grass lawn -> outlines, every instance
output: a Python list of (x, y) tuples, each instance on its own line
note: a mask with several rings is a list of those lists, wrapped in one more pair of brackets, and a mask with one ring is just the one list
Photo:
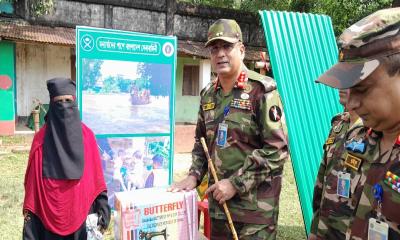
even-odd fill
[(291, 162), (287, 162), (285, 166), (284, 171), (283, 184), (280, 199), (280, 210), (278, 224), (278, 235), (277, 239), (288, 240), (297, 240), (306, 239), (305, 229), (302, 216), (298, 194), (295, 181), (292, 167)]
[[(9, 240), (19, 240), (22, 236), (22, 227), (23, 223), (22, 210), (22, 206), (24, 193), (23, 184), (26, 165), (28, 157), (28, 153), (3, 153), (4, 149), (8, 148), (12, 145), (17, 145), (23, 143), (26, 139), (19, 137), (0, 137), (0, 228), (0, 239)], [(297, 240), (306, 239), (304, 227), (293, 173), (290, 161), (285, 166), (283, 186), (281, 196), (279, 221), (278, 232), (278, 239), (285, 240)], [(175, 174), (174, 179), (177, 180), (181, 178), (186, 174), (180, 168)], [(110, 227), (105, 236), (105, 240), (113, 240), (113, 231)], [(177, 158), (181, 161), (190, 159), (190, 155), (183, 157)], [(182, 164), (175, 161), (175, 166)]]
[(21, 234), (23, 221), (22, 212), (22, 206), (24, 194), (23, 183), (26, 165), (26, 160), (29, 154), (21, 154), (9, 154), (4, 156), (0, 156), (0, 228), (0, 233), (1, 239), (21, 239)]

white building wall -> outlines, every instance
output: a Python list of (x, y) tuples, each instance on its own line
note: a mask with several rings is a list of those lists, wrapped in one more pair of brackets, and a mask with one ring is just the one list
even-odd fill
[(200, 62), (199, 73), (200, 71), (199, 82), (200, 80), (199, 89), (202, 90), (211, 80), (211, 64), (209, 59), (201, 59)]
[(43, 44), (32, 44), (16, 43), (16, 71), (17, 101), (17, 116), (29, 116), (31, 111), (34, 107), (33, 99), (38, 99), (43, 103), (49, 103), (49, 96), (46, 85), (46, 80), (56, 77), (71, 77), (71, 47)]

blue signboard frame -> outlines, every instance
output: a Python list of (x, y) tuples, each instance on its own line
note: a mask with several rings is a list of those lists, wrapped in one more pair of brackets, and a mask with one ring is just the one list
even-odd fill
[(163, 186), (168, 185), (172, 182), (175, 110), (175, 80), (177, 52), (177, 37), (147, 34), (108, 29), (77, 26), (76, 33), (77, 97), (82, 121), (93, 130), (97, 139), (100, 152), (109, 195), (109, 202), (113, 206), (113, 192), (130, 190), (138, 188)]

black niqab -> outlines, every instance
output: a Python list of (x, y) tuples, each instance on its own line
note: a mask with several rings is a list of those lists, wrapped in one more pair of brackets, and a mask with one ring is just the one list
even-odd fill
[(57, 179), (80, 179), (83, 173), (84, 163), (84, 155), (83, 144), (82, 127), (79, 112), (76, 101), (62, 102), (54, 102), (53, 98), (57, 96), (66, 95), (71, 95), (75, 96), (76, 89), (75, 84), (71, 79), (65, 78), (55, 78), (47, 81), (47, 85), (50, 95), (50, 102), (46, 120), (47, 128), (45, 133), (43, 149), (43, 177)]

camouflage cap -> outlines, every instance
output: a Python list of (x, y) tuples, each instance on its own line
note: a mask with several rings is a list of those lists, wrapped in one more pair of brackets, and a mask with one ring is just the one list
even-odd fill
[(381, 57), (388, 56), (400, 52), (400, 8), (391, 8), (378, 11), (362, 19), (345, 30), (338, 39), (339, 53), (339, 62), (332, 67), (315, 81), (332, 87), (341, 89), (350, 88), (354, 86), (366, 78), (377, 69), (380, 64)]
[(240, 27), (235, 20), (229, 19), (219, 19), (211, 25), (208, 31), (208, 40), (205, 45), (207, 47), (212, 42), (216, 40), (221, 40), (232, 43), (235, 43), (239, 41), (243, 42), (242, 35), (242, 33)]

